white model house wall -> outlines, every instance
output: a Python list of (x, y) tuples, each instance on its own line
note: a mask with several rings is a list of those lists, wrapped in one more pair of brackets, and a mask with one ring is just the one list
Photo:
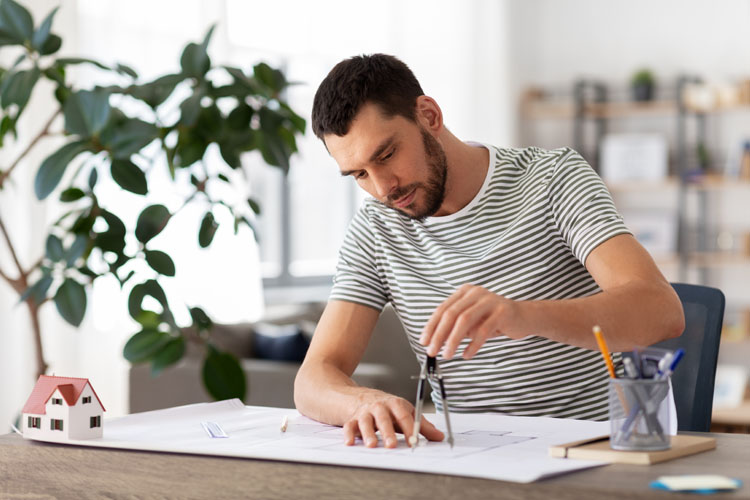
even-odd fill
[[(87, 383), (73, 406), (69, 406), (57, 387), (45, 404), (45, 415), (37, 415), (24, 413), (22, 422), (24, 436), (31, 436), (50, 441), (66, 441), (70, 439), (90, 439), (102, 436), (102, 429), (101, 418), (103, 410), (89, 383)], [(52, 430), (51, 423), (53, 419), (63, 420), (63, 430)], [(39, 429), (29, 427), (29, 417), (41, 419), (41, 425)], [(98, 427), (91, 427), (91, 417), (98, 417)], [(52, 403), (55, 399), (62, 399), (62, 405)], [(89, 402), (83, 403), (84, 399)]]

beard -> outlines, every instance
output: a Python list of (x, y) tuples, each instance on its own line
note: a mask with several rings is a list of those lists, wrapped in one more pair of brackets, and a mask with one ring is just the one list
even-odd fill
[[(428, 179), (424, 182), (417, 182), (400, 188), (388, 196), (387, 205), (407, 217), (414, 220), (421, 222), (438, 211), (445, 198), (445, 193), (447, 174), (447, 159), (443, 149), (436, 139), (425, 130), (421, 128), (421, 132), (425, 154), (425, 160), (429, 168)], [(424, 204), (422, 208), (414, 207), (414, 212), (407, 212), (392, 205), (392, 203), (401, 198), (415, 189), (424, 191)], [(413, 207), (414, 202), (408, 208)]]

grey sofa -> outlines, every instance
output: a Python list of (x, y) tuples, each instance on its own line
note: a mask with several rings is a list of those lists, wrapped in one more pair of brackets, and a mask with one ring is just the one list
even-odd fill
[[(419, 367), (406, 339), (400, 321), (390, 307), (386, 307), (380, 317), (362, 361), (352, 377), (360, 385), (377, 388), (412, 400), (415, 396), (416, 381), (410, 378), (418, 373)], [(252, 331), (258, 324), (217, 325), (212, 336), (219, 347), (233, 353), (240, 359), (248, 385), (245, 404), (293, 408), (293, 383), (300, 363), (253, 358)], [(129, 406), (132, 413), (213, 400), (205, 391), (201, 379), (202, 360), (200, 353), (191, 349), (179, 363), (165, 370), (156, 378), (151, 377), (149, 364), (131, 366), (129, 374)], [(273, 325), (297, 325), (310, 336), (325, 304), (309, 304), (272, 309), (262, 323), (265, 330), (273, 330)]]

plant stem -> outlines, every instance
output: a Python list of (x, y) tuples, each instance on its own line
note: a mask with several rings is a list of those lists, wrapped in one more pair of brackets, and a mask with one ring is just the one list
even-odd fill
[(31, 321), (34, 339), (37, 369), (37, 377), (46, 373), (48, 366), (44, 359), (43, 349), (41, 337), (41, 327), (39, 315), (39, 306), (34, 299), (33, 296), (29, 296), (25, 301), (28, 309)]
[[(25, 300), (30, 316), (35, 348), (35, 353), (37, 368), (37, 377), (45, 373), (47, 369), (47, 365), (44, 359), (41, 337), (41, 327), (39, 315), (39, 308), (41, 304), (36, 302), (33, 294), (28, 296)], [(27, 271), (22, 267), (3, 221), (0, 217), (0, 231), (3, 236), (12, 258), (17, 268), (19, 277), (16, 279), (11, 278), (5, 273), (0, 270), (0, 277), (6, 280), (19, 296), (23, 294), (28, 288), (28, 277), (32, 270), (36, 268), (36, 265)]]
[(25, 291), (27, 284), (28, 272), (24, 270), (18, 258), (2, 218), (0, 216), (0, 231), (2, 234), (15, 265), (19, 273), (19, 277), (17, 279), (13, 279), (4, 274), (2, 275), (20, 295)]
[(62, 109), (58, 109), (50, 118), (44, 126), (40, 133), (31, 141), (25, 149), (10, 166), (8, 169), (0, 173), (0, 189), (2, 189), (5, 181), (20, 162), (36, 144), (40, 139), (48, 135), (49, 135), (49, 129), (55, 119), (60, 113)]

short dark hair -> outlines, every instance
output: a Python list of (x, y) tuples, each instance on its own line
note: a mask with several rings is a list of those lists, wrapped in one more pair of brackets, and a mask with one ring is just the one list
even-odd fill
[(348, 131), (355, 116), (364, 103), (375, 103), (387, 117), (402, 116), (412, 121), (416, 121), (416, 99), (424, 93), (418, 81), (407, 65), (394, 56), (381, 54), (355, 56), (341, 61), (332, 69), (320, 85), (314, 97), (312, 113), (312, 129), (316, 136), (322, 140), (326, 134), (345, 135)]

